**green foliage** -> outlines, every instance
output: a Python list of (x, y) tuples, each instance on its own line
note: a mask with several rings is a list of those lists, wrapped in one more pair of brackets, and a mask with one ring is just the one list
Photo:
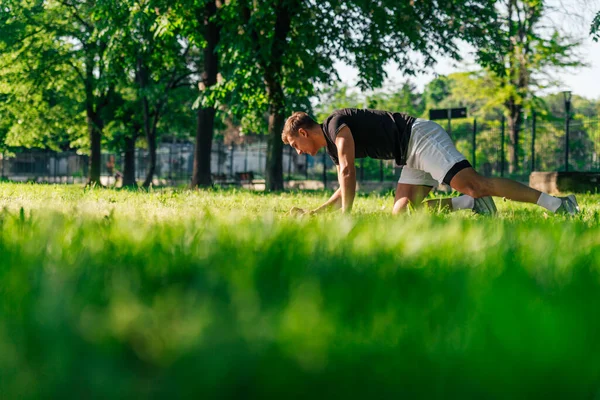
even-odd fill
[(39, 3), (14, 2), (0, 11), (0, 68), (0, 96), (3, 100), (0, 105), (4, 128), (4, 144), (10, 146), (45, 147), (56, 149), (67, 147), (71, 141), (81, 137), (85, 134), (84, 94), (82, 88), (77, 82), (78, 78), (72, 67), (67, 64), (67, 53), (73, 44), (54, 40), (48, 31), (50, 22), (54, 15), (52, 10), (45, 11)]
[(466, 213), (419, 212), (391, 220), (392, 196), (358, 196), (355, 216), (330, 215), (296, 220), (283, 215), (292, 205), (313, 206), (325, 200), (327, 193), (267, 195), (243, 192), (115, 191), (60, 187), (2, 184), (0, 188), (0, 290), (3, 296), (0, 305), (0, 390), (5, 398), (156, 397), (282, 398), (294, 393), (313, 398), (331, 397), (330, 390), (345, 398), (390, 397), (514, 398), (530, 392), (545, 397), (589, 398), (598, 391), (600, 363), (596, 352), (600, 325), (595, 315), (600, 304), (598, 269), (600, 259), (598, 194), (579, 197), (584, 213), (575, 219), (550, 215), (533, 206), (499, 202), (500, 216), (491, 220)]
[(336, 84), (329, 87), (324, 88), (319, 98), (318, 104), (315, 110), (315, 117), (318, 122), (324, 121), (327, 116), (335, 110), (345, 108), (366, 108), (367, 106), (366, 101), (363, 95), (345, 85), (340, 85)]
[[(220, 10), (220, 20), (223, 25), (221, 51), (224, 80), (215, 87), (213, 92), (208, 91), (201, 96), (201, 104), (229, 103), (232, 112), (254, 131), (266, 130), (265, 114), (269, 112), (269, 95), (264, 80), (270, 66), (280, 64), (282, 69), (276, 73), (285, 93), (285, 114), (301, 109), (311, 111), (308, 99), (315, 94), (318, 84), (330, 84), (336, 76), (332, 63), (338, 58), (359, 69), (359, 88), (366, 89), (381, 86), (385, 77), (384, 66), (391, 61), (398, 62), (405, 74), (411, 75), (432, 65), (440, 54), (458, 57), (453, 40), (460, 37), (472, 43), (490, 35), (495, 13), (493, 2), (481, 0), (467, 4), (459, 1), (447, 2), (443, 5), (429, 2), (410, 2), (384, 1), (374, 8), (372, 2), (356, 1), (345, 2), (329, 1), (314, 3), (281, 2), (291, 17), (291, 29), (285, 41), (285, 51), (281, 59), (272, 59), (275, 40), (276, 5), (271, 1), (258, 2), (234, 1), (225, 4)], [(413, 102), (403, 99), (403, 108)], [(392, 100), (390, 107), (396, 106)]]
[(335, 110), (345, 108), (367, 108), (385, 110), (393, 112), (401, 112), (418, 117), (422, 115), (424, 111), (424, 103), (421, 93), (419, 93), (414, 85), (408, 81), (398, 85), (390, 85), (384, 89), (376, 90), (368, 94), (359, 93), (344, 85), (334, 85), (323, 90), (319, 98), (319, 102), (315, 110), (315, 115), (318, 121), (322, 121)]
[(535, 95), (537, 90), (559, 85), (547, 71), (584, 65), (576, 51), (580, 42), (566, 33), (560, 31), (555, 27), (548, 28), (544, 24), (546, 13), (547, 3), (541, 0), (507, 0), (499, 19), (500, 26), (498, 42), (482, 42), (481, 46), (476, 49), (480, 64), (492, 71), (496, 77), (501, 79), (501, 90), (498, 91), (499, 100), (509, 105), (511, 101), (521, 105), (526, 105)]
[(468, 116), (487, 119), (499, 119), (499, 110), (503, 105), (503, 96), (498, 93), (502, 91), (502, 84), (498, 78), (484, 70), (479, 71), (454, 73), (447, 76), (441, 76), (436, 78), (426, 85), (423, 95), (427, 111), (438, 108), (443, 108), (466, 107), (468, 111)]
[(600, 38), (600, 12), (598, 12), (595, 17), (593, 21), (590, 29), (590, 33), (592, 36), (594, 41), (598, 41)]

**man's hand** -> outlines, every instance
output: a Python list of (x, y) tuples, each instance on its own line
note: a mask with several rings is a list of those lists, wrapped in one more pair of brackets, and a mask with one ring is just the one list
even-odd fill
[(304, 209), (297, 207), (292, 207), (292, 208), (288, 213), (289, 216), (296, 216), (313, 215), (315, 212), (311, 210)]

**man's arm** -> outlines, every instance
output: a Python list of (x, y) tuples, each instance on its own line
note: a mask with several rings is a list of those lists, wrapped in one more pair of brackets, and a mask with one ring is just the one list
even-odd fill
[[(338, 209), (342, 207), (341, 200), (341, 188), (338, 188), (330, 198), (323, 204), (317, 208), (313, 210), (307, 210), (295, 207), (290, 210), (290, 214), (301, 214), (299, 215), (308, 214), (314, 214), (321, 213), (325, 211), (328, 211), (332, 209)], [(339, 166), (336, 166), (338, 171), (339, 176)]]
[(339, 167), (338, 172), (338, 178), (340, 185), (342, 204), (342, 212), (347, 213), (351, 212), (356, 190), (356, 172), (354, 163), (355, 161), (355, 147), (353, 138), (350, 130), (346, 125), (338, 133), (335, 143), (338, 150)]
[[(328, 201), (314, 210), (309, 213), (313, 214), (320, 213), (327, 210), (333, 209), (337, 209), (341, 208), (342, 204), (341, 199), (341, 188), (338, 188), (330, 198)], [(338, 168), (338, 176), (339, 174), (339, 166)]]

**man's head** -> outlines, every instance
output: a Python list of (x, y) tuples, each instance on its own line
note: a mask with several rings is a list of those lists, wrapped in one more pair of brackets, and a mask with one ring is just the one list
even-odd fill
[(282, 140), (284, 144), (288, 144), (294, 148), (298, 154), (308, 154), (315, 156), (319, 149), (325, 146), (326, 142), (320, 125), (307, 114), (303, 112), (295, 112), (286, 120), (282, 134)]

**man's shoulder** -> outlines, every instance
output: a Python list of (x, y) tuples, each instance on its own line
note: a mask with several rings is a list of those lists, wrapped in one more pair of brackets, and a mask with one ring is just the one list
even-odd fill
[(340, 108), (342, 109), (337, 109), (331, 112), (327, 119), (330, 119), (334, 117), (339, 116), (351, 115), (354, 113), (356, 113), (357, 109), (355, 108)]

